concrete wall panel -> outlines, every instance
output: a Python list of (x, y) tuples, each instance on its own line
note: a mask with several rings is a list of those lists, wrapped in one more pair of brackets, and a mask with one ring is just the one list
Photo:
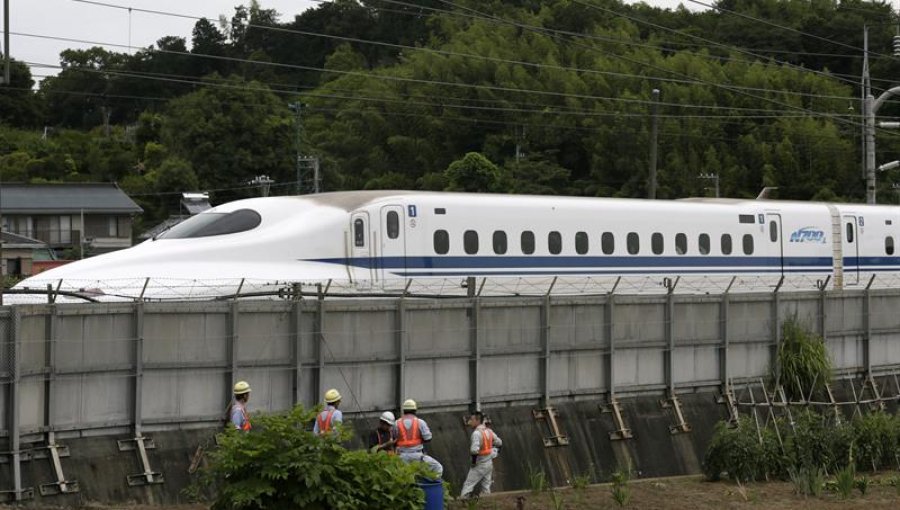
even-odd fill
[[(391, 409), (396, 407), (393, 390), (396, 386), (396, 372), (392, 364), (382, 363), (360, 365), (355, 367), (327, 367), (324, 374), (324, 388), (337, 388), (341, 392), (343, 399), (342, 409), (350, 412), (383, 409)], [(323, 400), (320, 395), (319, 401)]]
[(554, 348), (565, 347), (574, 347), (597, 344), (605, 340), (605, 323), (604, 318), (605, 312), (603, 304), (596, 304), (592, 306), (586, 303), (575, 303), (571, 304), (555, 305), (551, 307), (550, 328), (551, 341)]
[(533, 355), (511, 355), (499, 357), (483, 358), (481, 375), (483, 382), (481, 390), (484, 397), (496, 397), (506, 395), (520, 395), (541, 392), (541, 361)]
[(406, 328), (409, 341), (407, 354), (411, 356), (438, 353), (461, 353), (468, 352), (471, 346), (467, 308), (462, 307), (456, 308), (441, 308), (438, 314), (432, 310), (410, 307), (406, 314)]
[(326, 312), (325, 321), (325, 338), (328, 344), (328, 360), (331, 355), (338, 359), (367, 357), (373, 359), (382, 359), (395, 356), (397, 348), (397, 313), (394, 309), (383, 311), (364, 311), (355, 313), (351, 311)]
[(719, 349), (715, 346), (708, 347), (684, 347), (675, 349), (675, 380), (676, 384), (683, 383), (688, 383), (694, 381), (707, 381), (719, 379)]
[(551, 359), (551, 369), (550, 374), (551, 392), (573, 392), (577, 393), (586, 392), (600, 392), (605, 390), (607, 377), (605, 365), (605, 358), (601, 352), (579, 351), (554, 354)]
[[(864, 362), (863, 345), (863, 335), (847, 335), (838, 337), (834, 336), (830, 337), (826, 340), (826, 348), (832, 360), (833, 367), (837, 370), (844, 369), (852, 369), (862, 366)], [(879, 360), (878, 363), (883, 363), (885, 360)]]
[(728, 359), (730, 374), (730, 378), (740, 378), (765, 376), (769, 374), (770, 366), (770, 359), (771, 351), (769, 345), (765, 344), (733, 344), (730, 349), (728, 355)]
[(293, 315), (289, 312), (280, 311), (275, 313), (257, 312), (250, 313), (246, 312), (239, 313), (238, 328), (237, 359), (241, 361), (276, 360), (289, 360), (292, 356), (292, 344), (294, 340), (292, 329), (292, 319)]
[(676, 301), (674, 309), (675, 329), (674, 327), (675, 343), (680, 345), (700, 340), (717, 340), (720, 336), (720, 304), (716, 302), (693, 302), (680, 304)]
[(499, 307), (487, 306), (481, 306), (479, 330), (482, 349), (487, 351), (496, 350), (526, 348), (530, 347), (535, 348), (541, 346), (541, 308), (537, 306), (514, 307), (508, 306)]
[(617, 349), (615, 357), (615, 382), (617, 389), (621, 390), (626, 386), (638, 386), (664, 384), (663, 364), (664, 362), (663, 351), (654, 349)]
[[(252, 393), (250, 402), (252, 411), (274, 412), (293, 408), (293, 383), (294, 371), (286, 369), (251, 368), (253, 369), (240, 369), (239, 374), (240, 379), (250, 381), (252, 386)], [(221, 387), (221, 377), (216, 380), (209, 380), (209, 391), (213, 391), (216, 386)], [(197, 401), (203, 399), (204, 395), (198, 387), (197, 395), (192, 395), (192, 400)], [(219, 393), (208, 393), (205, 400), (214, 400), (208, 398), (208, 395), (215, 395)], [(225, 407), (218, 405), (221, 409)]]
[(746, 296), (733, 296), (729, 304), (729, 313), (728, 330), (730, 341), (736, 343), (772, 338), (771, 320), (772, 314), (772, 305), (770, 300), (750, 299)]
[(31, 378), (19, 382), (20, 399), (19, 404), (19, 423), (22, 430), (35, 430), (44, 424), (44, 408), (45, 404), (43, 386), (43, 380), (39, 378)]
[(616, 303), (613, 321), (613, 334), (618, 345), (660, 341), (664, 341), (666, 332), (665, 307), (658, 304), (640, 302), (636, 303)]
[(143, 349), (145, 363), (168, 363), (185, 362), (222, 363), (227, 362), (231, 341), (230, 323), (231, 317), (226, 313), (155, 313), (147, 311), (144, 316), (144, 342)]
[[(406, 380), (407, 398), (411, 398), (423, 404), (430, 403), (452, 402), (469, 399), (472, 393), (469, 375), (469, 359), (445, 359), (439, 360), (409, 361), (406, 371)], [(482, 367), (482, 377), (487, 378), (486, 370)]]
[(19, 335), (20, 340), (19, 349), (19, 358), (20, 366), (23, 371), (36, 370), (45, 366), (46, 330), (46, 316), (42, 315), (26, 315), (20, 317), (19, 326)]

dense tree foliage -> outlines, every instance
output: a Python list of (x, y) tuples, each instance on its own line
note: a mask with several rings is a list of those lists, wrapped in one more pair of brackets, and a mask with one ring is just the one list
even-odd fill
[[(178, 204), (170, 193), (197, 188), (212, 190), (214, 203), (255, 193), (246, 183), (262, 173), (277, 181), (273, 193), (293, 192), (298, 136), (301, 154), (320, 157), (325, 190), (394, 188), (631, 197), (646, 197), (651, 127), (652, 89), (660, 89), (658, 150), (659, 198), (710, 195), (709, 183), (698, 174), (717, 173), (723, 197), (753, 197), (764, 186), (778, 186), (778, 198), (859, 201), (865, 196), (861, 176), (859, 88), (864, 25), (869, 25), (870, 64), (876, 96), (893, 85), (900, 68), (889, 54), (895, 16), (887, 2), (860, 0), (718, 0), (715, 9), (696, 12), (624, 4), (619, 0), (479, 0), (392, 2), (381, 0), (340, 0), (326, 2), (288, 19), (254, 1), (217, 20), (198, 20), (189, 40), (164, 35), (153, 46), (128, 54), (98, 47), (63, 51), (58, 75), (44, 80), (37, 91), (27, 66), (14, 63), (11, 84), (0, 86), (0, 177), (8, 181), (118, 180), (148, 210), (145, 223), (166, 215)], [(878, 132), (878, 161), (898, 159), (900, 139), (889, 131)], [(888, 174), (881, 180), (879, 202), (896, 202)], [(878, 114), (885, 119), (900, 113), (890, 101)]]

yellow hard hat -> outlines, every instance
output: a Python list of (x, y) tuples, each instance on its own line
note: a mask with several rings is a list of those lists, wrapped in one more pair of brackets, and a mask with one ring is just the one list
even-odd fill
[(341, 400), (341, 394), (335, 389), (329, 389), (325, 394), (325, 399), (324, 397), (325, 402), (329, 404), (334, 403)]
[(414, 400), (410, 399), (408, 399), (403, 402), (402, 406), (402, 410), (407, 411), (416, 411), (417, 409), (417, 404)]
[(233, 388), (233, 394), (238, 395), (246, 394), (251, 392), (251, 388), (249, 384), (245, 381), (238, 381)]

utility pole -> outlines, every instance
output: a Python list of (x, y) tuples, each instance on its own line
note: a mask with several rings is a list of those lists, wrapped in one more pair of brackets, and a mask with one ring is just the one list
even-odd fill
[(3, 84), (9, 85), (11, 83), (10, 72), (10, 47), (9, 36), (10, 32), (9, 11), (9, 0), (4, 0), (4, 41), (5, 63), (5, 68), (3, 78)]
[[(900, 85), (883, 92), (876, 100), (871, 91), (871, 81), (868, 60), (868, 27), (864, 27), (864, 56), (862, 81), (863, 85), (863, 99), (864, 131), (863, 146), (867, 204), (876, 204), (876, 175), (878, 170), (876, 166), (875, 140), (876, 114), (879, 109), (891, 96), (900, 94)], [(881, 128), (898, 128), (900, 124), (891, 122), (880, 123)], [(900, 52), (900, 36), (896, 36), (894, 40), (895, 56)]]
[(660, 91), (659, 89), (652, 89), (651, 122), (650, 159), (649, 180), (648, 199), (656, 199), (657, 183), (657, 152), (658, 130), (658, 106)]
[(249, 182), (250, 185), (256, 185), (260, 187), (261, 191), (263, 197), (268, 197), (271, 185), (274, 181), (269, 176), (265, 175), (259, 175)]
[(304, 104), (297, 102), (293, 102), (288, 105), (291, 110), (295, 112), (295, 161), (296, 179), (295, 186), (296, 194), (298, 195), (302, 194), (301, 183), (301, 171), (302, 167), (301, 158), (301, 111)]
[(719, 198), (720, 196), (719, 177), (718, 173), (702, 173), (697, 176), (701, 179), (706, 179), (713, 180), (714, 182), (715, 198)]

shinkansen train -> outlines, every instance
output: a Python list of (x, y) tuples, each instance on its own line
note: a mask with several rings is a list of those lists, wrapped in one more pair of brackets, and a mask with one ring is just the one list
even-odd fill
[(372, 291), (409, 286), (409, 282), (458, 281), (471, 277), (499, 283), (542, 281), (603, 281), (627, 279), (693, 281), (701, 292), (704, 280), (757, 278), (770, 282), (801, 278), (818, 282), (820, 287), (843, 288), (868, 285), (872, 274), (888, 275), (900, 270), (895, 238), (900, 232), (900, 208), (890, 206), (723, 199), (650, 200), (397, 191), (354, 191), (290, 197), (255, 198), (228, 203), (196, 215), (151, 240), (131, 248), (65, 265), (20, 282), (15, 288), (87, 289), (94, 295), (125, 296), (124, 288), (107, 282), (130, 280), (129, 292), (145, 298), (165, 298), (173, 286), (146, 284), (161, 281), (224, 282), (219, 290), (237, 285), (236, 281), (312, 282), (332, 281)]

